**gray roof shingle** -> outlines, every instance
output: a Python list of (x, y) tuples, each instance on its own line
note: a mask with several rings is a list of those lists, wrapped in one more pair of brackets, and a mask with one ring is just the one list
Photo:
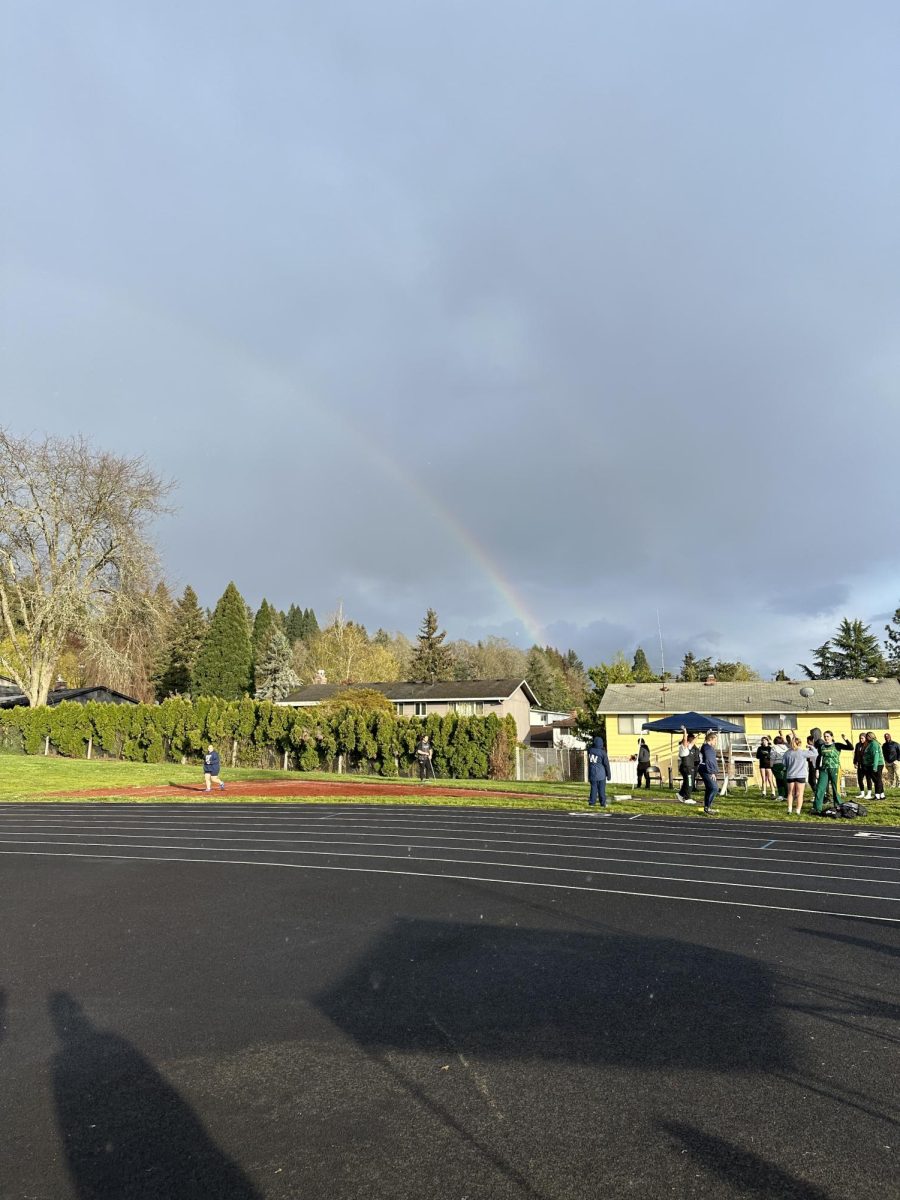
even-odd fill
[[(659, 682), (644, 684), (611, 684), (605, 692), (599, 708), (600, 713), (616, 714), (673, 713), (692, 711), (713, 715), (802, 712), (900, 712), (900, 680), (886, 677), (873, 683), (862, 680), (824, 680), (777, 682), (717, 682), (713, 684), (668, 682), (664, 692)], [(801, 687), (812, 687), (814, 694), (807, 698), (800, 695)]]

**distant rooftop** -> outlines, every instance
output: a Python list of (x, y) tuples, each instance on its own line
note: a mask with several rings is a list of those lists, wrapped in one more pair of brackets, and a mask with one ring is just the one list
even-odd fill
[[(616, 714), (673, 713), (692, 711), (714, 715), (801, 712), (807, 711), (868, 712), (900, 712), (900, 681), (894, 677), (871, 682), (865, 679), (845, 680), (803, 680), (783, 682), (727, 682), (610, 684), (605, 692), (599, 708), (600, 713)], [(812, 694), (806, 697), (800, 694), (802, 688), (811, 689)]]

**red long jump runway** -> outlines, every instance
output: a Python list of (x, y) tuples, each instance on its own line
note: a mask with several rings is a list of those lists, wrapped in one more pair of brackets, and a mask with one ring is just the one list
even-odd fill
[(318, 781), (289, 779), (282, 781), (246, 781), (228, 782), (225, 791), (215, 788), (208, 794), (202, 784), (109, 787), (48, 793), (52, 797), (71, 799), (105, 798), (115, 796), (165, 798), (183, 798), (187, 794), (227, 800), (230, 796), (277, 797), (281, 798), (370, 796), (377, 797), (413, 797), (426, 795), (444, 798), (478, 798), (489, 799), (493, 797), (535, 799), (534, 794), (505, 791), (440, 787), (427, 783), (420, 785), (389, 782)]

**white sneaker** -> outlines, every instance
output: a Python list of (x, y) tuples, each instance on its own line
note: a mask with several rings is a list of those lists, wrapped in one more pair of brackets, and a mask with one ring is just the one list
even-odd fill
[(687, 799), (682, 802), (687, 805), (696, 805), (697, 801), (693, 799)]

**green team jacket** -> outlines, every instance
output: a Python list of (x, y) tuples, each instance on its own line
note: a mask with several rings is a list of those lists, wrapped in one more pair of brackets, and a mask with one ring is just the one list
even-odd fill
[(821, 742), (819, 763), (820, 767), (826, 769), (830, 768), (835, 770), (839, 768), (840, 764), (840, 754), (842, 750), (853, 750), (853, 745), (846, 741), (843, 743), (833, 743), (829, 745), (823, 742)]
[(881, 745), (876, 739), (868, 743), (865, 750), (864, 757), (865, 766), (870, 770), (875, 771), (884, 766), (884, 758)]

